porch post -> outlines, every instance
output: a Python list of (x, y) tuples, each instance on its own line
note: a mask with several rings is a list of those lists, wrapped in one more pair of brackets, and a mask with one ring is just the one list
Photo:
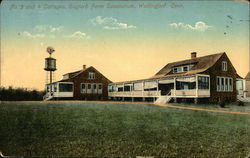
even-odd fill
[(159, 89), (158, 84), (159, 80), (157, 78), (156, 82), (157, 86), (157, 92)]
[(145, 81), (143, 79), (142, 84), (142, 98), (143, 102), (145, 102), (144, 91)]
[[(244, 79), (242, 80), (243, 92), (243, 97), (246, 98), (246, 79)], [(233, 84), (232, 85), (233, 87)]]
[(131, 91), (132, 97), (134, 97), (134, 82), (132, 82)]
[(143, 79), (142, 86), (142, 98), (144, 95), (144, 89), (145, 81)]
[(172, 95), (176, 96), (176, 76), (174, 79), (174, 94)]
[(195, 78), (196, 76), (196, 98), (198, 98), (198, 75), (196, 74)]
[(56, 92), (58, 97), (59, 95), (59, 81), (58, 83), (57, 81), (56, 86), (57, 91)]

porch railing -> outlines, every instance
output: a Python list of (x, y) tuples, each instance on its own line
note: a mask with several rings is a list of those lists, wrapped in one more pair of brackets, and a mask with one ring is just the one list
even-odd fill
[(154, 97), (161, 96), (161, 91), (129, 91), (127, 92), (110, 92), (107, 94), (111, 97)]
[[(110, 92), (108, 93), (109, 97), (155, 97), (164, 96), (166, 95), (161, 95), (161, 91), (130, 91), (126, 92), (120, 91), (122, 92)], [(210, 97), (210, 90), (190, 89), (192, 90), (176, 90), (172, 89), (170, 92), (170, 96), (175, 97)]]

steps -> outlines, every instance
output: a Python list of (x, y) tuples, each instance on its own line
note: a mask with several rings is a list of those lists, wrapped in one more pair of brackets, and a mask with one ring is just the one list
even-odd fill
[(49, 95), (46, 94), (43, 98), (43, 101), (48, 101), (54, 98), (53, 96)]
[(157, 98), (157, 99), (154, 103), (164, 104), (169, 103), (172, 98), (172, 96), (161, 96)]
[(237, 96), (237, 100), (241, 101), (246, 103), (246, 102), (250, 103), (250, 98), (245, 98), (241, 96)]

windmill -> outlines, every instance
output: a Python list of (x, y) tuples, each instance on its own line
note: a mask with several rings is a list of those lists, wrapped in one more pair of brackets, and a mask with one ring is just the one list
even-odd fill
[(47, 52), (49, 53), (49, 57), (45, 58), (45, 66), (44, 70), (47, 71), (46, 84), (49, 84), (47, 83), (51, 84), (53, 82), (54, 72), (54, 71), (58, 70), (56, 68), (56, 59), (51, 57), (53, 52), (56, 50), (52, 47), (47, 47)]

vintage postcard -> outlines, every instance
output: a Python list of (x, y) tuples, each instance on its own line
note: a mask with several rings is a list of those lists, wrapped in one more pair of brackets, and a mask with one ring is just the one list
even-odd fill
[(6, 157), (10, 156), (17, 157), (124, 157), (151, 158), (162, 157), (177, 158), (181, 157), (218, 158), (245, 158), (250, 157), (250, 86), (249, 1), (121, 1), (105, 0), (101, 1), (79, 0), (2, 0), (1, 5), (1, 27), (0, 110), (0, 157)]

